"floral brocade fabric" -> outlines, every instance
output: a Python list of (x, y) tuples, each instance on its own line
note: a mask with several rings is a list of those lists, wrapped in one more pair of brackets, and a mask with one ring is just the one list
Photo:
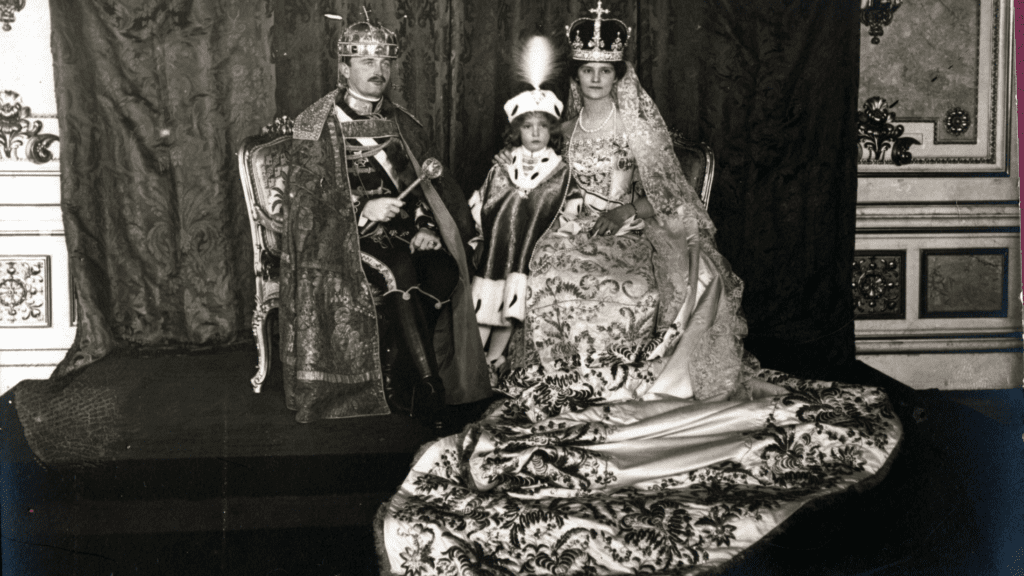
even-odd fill
[[(535, 421), (599, 401), (633, 398), (635, 390), (648, 388), (656, 375), (646, 360), (656, 333), (660, 297), (653, 264), (653, 246), (639, 233), (591, 237), (589, 231), (602, 210), (629, 201), (628, 190), (613, 191), (611, 175), (617, 166), (614, 160), (628, 155), (626, 144), (605, 139), (571, 140), (568, 153), (574, 176), (563, 211), (561, 228), (550, 229), (538, 242), (530, 262), (531, 272), (523, 333), (513, 346), (510, 359), (511, 371), (498, 382), (498, 389), (515, 398), (505, 407), (510, 413), (525, 414)], [(586, 165), (587, 188), (580, 184), (579, 164), (585, 159), (602, 159)]]
[(654, 338), (659, 297), (651, 263), (653, 247), (637, 234), (588, 238), (586, 233), (572, 236), (551, 235), (542, 239), (534, 254), (524, 334), (535, 354), (530, 355), (533, 362), (512, 360), (513, 371), (498, 383), (499, 389), (516, 397), (508, 409), (528, 411), (534, 421), (599, 400), (631, 396), (631, 392), (653, 380), (654, 374), (644, 362), (644, 353)]
[(703, 403), (674, 399), (594, 405), (534, 423), (510, 418), (499, 408), (460, 435), (447, 437), (429, 446), (420, 456), (398, 494), (383, 508), (378, 537), (384, 542), (383, 573), (411, 575), (696, 574), (719, 567), (772, 530), (809, 501), (850, 488), (877, 473), (891, 456), (902, 431), (885, 395), (875, 389), (829, 382), (802, 380), (764, 369), (748, 374), (768, 392), (752, 401)]

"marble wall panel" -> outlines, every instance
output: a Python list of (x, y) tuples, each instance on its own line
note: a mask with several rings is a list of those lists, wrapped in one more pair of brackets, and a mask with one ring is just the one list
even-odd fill
[(1013, 135), (1011, 131), (1013, 67), (1011, 32), (1012, 15), (1009, 0), (945, 0), (941, 2), (881, 2), (890, 8), (890, 17), (880, 36), (877, 27), (862, 26), (859, 99), (860, 155), (859, 173), (863, 176), (978, 174), (1009, 174)]
[(1004, 248), (969, 248), (953, 250), (923, 250), (921, 254), (921, 279), (920, 318), (959, 318), (1006, 317), (1008, 313), (1008, 275), (1009, 265), (1008, 250)]

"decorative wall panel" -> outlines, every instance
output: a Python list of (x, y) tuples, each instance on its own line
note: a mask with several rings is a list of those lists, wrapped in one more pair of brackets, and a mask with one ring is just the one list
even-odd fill
[(869, 26), (862, 26), (860, 91), (861, 175), (928, 175), (970, 173), (1006, 173), (1009, 169), (1011, 131), (1009, 127), (1013, 107), (1011, 73), (1010, 0), (945, 0), (941, 2), (903, 2), (887, 24), (883, 37), (873, 37)]
[(922, 250), (921, 255), (921, 277), (920, 318), (955, 318), (1008, 317), (1008, 285), (1009, 255), (1007, 248), (968, 248), (951, 250)]
[(0, 90), (0, 173), (51, 172), (59, 172), (59, 136), (49, 131), (56, 132), (56, 118), (33, 118), (30, 106), (25, 105), (17, 92), (10, 90)]
[(20, 328), (49, 327), (51, 318), (49, 293), (50, 287), (50, 258), (46, 256), (0, 256), (0, 328)]
[[(884, 354), (904, 355), (958, 352), (1005, 352), (1023, 347), (1019, 279), (1022, 272), (1019, 233), (993, 227), (928, 226), (928, 223), (953, 225), (958, 222), (943, 222), (941, 212), (932, 214), (931, 218), (902, 216), (894, 209), (884, 213), (871, 207), (872, 216), (859, 224), (855, 255), (858, 260), (869, 254), (904, 254), (904, 310), (901, 318), (855, 314), (857, 356)], [(975, 215), (980, 222), (983, 216), (992, 224), (1002, 223), (995, 210)], [(871, 228), (866, 225), (890, 222), (903, 223), (900, 228)], [(940, 355), (931, 359), (935, 362), (950, 362), (953, 358)], [(856, 285), (853, 295), (858, 298)]]
[(60, 206), (60, 134), (54, 88), (49, 3), (43, 0), (0, 0), (0, 39), (5, 47), (0, 76), (0, 393), (4, 393), (24, 379), (48, 378), (76, 336), (69, 313), (69, 267)]
[(867, 319), (905, 319), (905, 301), (906, 251), (857, 251), (854, 258), (853, 269), (854, 316), (856, 320)]

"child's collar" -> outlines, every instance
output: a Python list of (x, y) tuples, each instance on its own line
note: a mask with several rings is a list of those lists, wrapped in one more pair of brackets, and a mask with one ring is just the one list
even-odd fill
[[(548, 147), (536, 152), (531, 152), (523, 146), (519, 146), (512, 151), (513, 160), (506, 168), (509, 178), (516, 187), (522, 190), (532, 190), (545, 180), (560, 163), (561, 158), (552, 148)], [(524, 160), (527, 156), (533, 161), (533, 165), (528, 169), (524, 166)]]

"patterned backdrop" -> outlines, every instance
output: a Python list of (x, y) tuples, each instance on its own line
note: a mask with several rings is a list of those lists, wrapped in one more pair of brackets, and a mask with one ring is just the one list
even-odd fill
[[(78, 339), (58, 373), (88, 364), (122, 342), (139, 346), (223, 344), (248, 333), (252, 304), (251, 256), (234, 156), (237, 143), (279, 114), (295, 115), (333, 87), (337, 70), (331, 47), (340, 27), (321, 16), (328, 11), (358, 20), (364, 3), (371, 16), (397, 31), (404, 50), (393, 76), (392, 97), (422, 120), (466, 194), (482, 183), (505, 126), (501, 105), (520, 88), (510, 73), (512, 46), (533, 33), (549, 34), (564, 44), (564, 26), (594, 6), (590, 1), (498, 0), (367, 0), (363, 3), (334, 0), (87, 0), (50, 0), (62, 145), (62, 188), (68, 244), (81, 312)], [(670, 126), (713, 147), (718, 162), (711, 208), (721, 250), (748, 285), (744, 308), (750, 323), (749, 347), (771, 367), (819, 374), (853, 359), (853, 329), (850, 284), (856, 192), (856, 123), (859, 41), (858, 0), (612, 0), (604, 5), (635, 30), (628, 54)], [(551, 88), (564, 95), (565, 82)]]
[(116, 347), (210, 346), (230, 342), (249, 334), (253, 297), (252, 255), (245, 207), (234, 154), (240, 142), (273, 116), (274, 71), (269, 61), (268, 36), (272, 18), (263, 6), (244, 0), (135, 0), (52, 0), (51, 9), (55, 80), (62, 146), (61, 165), (62, 209), (71, 270), (78, 297), (79, 322), (75, 343), (55, 374), (60, 375), (91, 363)]

